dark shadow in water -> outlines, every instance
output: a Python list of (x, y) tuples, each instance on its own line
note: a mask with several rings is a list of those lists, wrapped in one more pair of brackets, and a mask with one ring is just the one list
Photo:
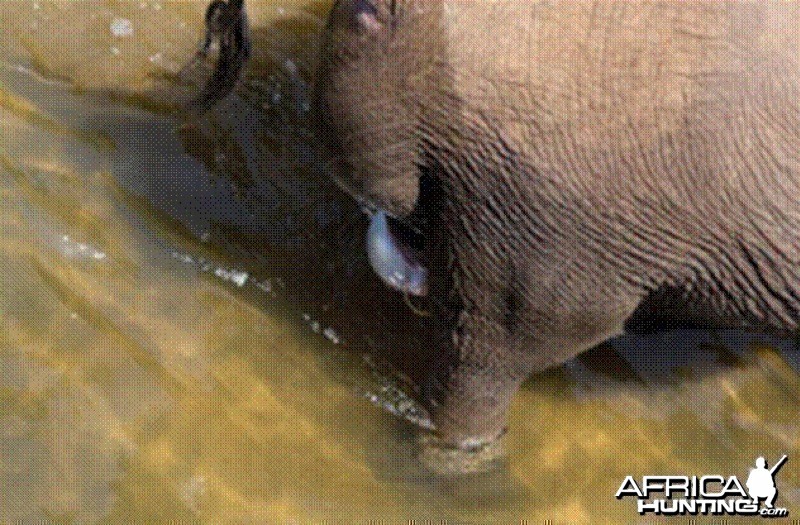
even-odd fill
[(603, 375), (619, 383), (634, 382), (654, 388), (672, 385), (686, 377), (704, 377), (732, 367), (743, 367), (754, 360), (753, 348), (766, 346), (776, 349), (787, 363), (796, 371), (800, 372), (800, 355), (796, 341), (760, 333), (753, 333), (736, 330), (676, 329), (647, 334), (626, 334), (601, 345), (577, 357), (573, 362), (586, 370), (589, 375)]
[[(153, 124), (129, 115), (105, 115), (107, 127), (129, 131), (129, 135), (138, 137), (139, 147), (129, 152), (140, 169), (135, 180), (120, 181), (122, 186), (150, 202), (157, 209), (198, 236), (210, 227), (209, 244), (245, 263), (254, 274), (278, 278), (285, 284), (282, 295), (304, 309), (324, 326), (336, 326), (352, 352), (375, 354), (375, 360), (402, 371), (417, 382), (430, 350), (426, 333), (434, 323), (411, 312), (400, 294), (386, 288), (368, 267), (364, 239), (367, 221), (354, 202), (337, 188), (326, 173), (330, 162), (318, 148), (310, 129), (306, 95), (313, 68), (319, 22), (313, 23), (312, 7), (308, 14), (284, 17), (270, 26), (252, 28), (254, 56), (242, 82), (232, 95), (197, 121), (174, 124), (183, 151), (175, 151), (175, 157), (193, 156), (204, 169), (167, 159), (162, 148), (147, 147)], [(176, 105), (190, 100), (197, 92), (175, 84), (175, 79), (164, 79), (153, 91), (136, 97), (139, 106), (177, 115)], [(133, 94), (101, 93), (109, 98), (129, 100)], [(202, 82), (202, 70), (195, 82)]]

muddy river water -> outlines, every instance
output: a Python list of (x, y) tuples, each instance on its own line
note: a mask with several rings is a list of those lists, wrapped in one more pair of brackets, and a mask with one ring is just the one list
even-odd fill
[(205, 1), (104, 0), (5, 0), (0, 13), (0, 523), (189, 522), (230, 523), (289, 523), (432, 519), (461, 523), (519, 522), (644, 523), (632, 498), (613, 498), (625, 476), (717, 474), (745, 479), (757, 456), (790, 458), (775, 477), (779, 505), (800, 519), (800, 350), (794, 342), (723, 332), (678, 332), (613, 341), (559, 368), (529, 380), (515, 400), (506, 439), (507, 458), (493, 471), (457, 477), (433, 475), (419, 460), (414, 426), (389, 412), (415, 413), (396, 385), (413, 382), (424, 370), (429, 326), (371, 274), (363, 249), (365, 222), (358, 209), (323, 176), (325, 161), (314, 155), (305, 92), (313, 66), (314, 46), (330, 2), (249, 0), (255, 56), (235, 94), (197, 122), (185, 123), (174, 111), (192, 96), (207, 70), (176, 74), (197, 48)]

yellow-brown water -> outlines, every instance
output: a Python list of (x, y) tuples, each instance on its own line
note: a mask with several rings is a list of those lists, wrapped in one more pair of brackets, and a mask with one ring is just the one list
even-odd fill
[(528, 382), (514, 403), (506, 444), (509, 456), (499, 470), (457, 478), (435, 477), (418, 464), (413, 426), (370, 404), (367, 397), (400, 404), (373, 365), (411, 369), (426, 350), (426, 324), (371, 275), (362, 250), (364, 223), (357, 209), (322, 176), (324, 161), (311, 155), (302, 92), (312, 66), (314, 42), (329, 2), (249, 1), (256, 56), (236, 94), (195, 125), (183, 125), (170, 111), (193, 93), (192, 81), (174, 76), (196, 49), (205, 1), (4, 1), (0, 10), (0, 503), (0, 522), (158, 522), (265, 523), (429, 519), (468, 523), (505, 522), (639, 522), (634, 501), (613, 498), (625, 475), (747, 475), (757, 456), (790, 458), (777, 475), (778, 504), (800, 519), (800, 353), (793, 344), (728, 333), (687, 332), (618, 341)]

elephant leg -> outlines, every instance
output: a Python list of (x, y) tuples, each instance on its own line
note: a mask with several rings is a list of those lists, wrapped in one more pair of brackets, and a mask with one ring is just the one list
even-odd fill
[(451, 340), (445, 346), (448, 350), (436, 357), (434, 366), (426, 385), (425, 396), (438, 437), (447, 445), (464, 450), (472, 450), (494, 441), (504, 433), (508, 408), (514, 393), (530, 372), (522, 368), (515, 368), (504, 359), (508, 356), (506, 336), (497, 329), (496, 323), (486, 317), (462, 312), (459, 318), (458, 325), (452, 332)]
[(497, 440), (506, 430), (508, 410), (515, 394), (522, 383), (533, 374), (554, 366), (622, 332), (624, 323), (641, 299), (635, 294), (614, 297), (613, 301), (586, 305), (580, 308), (552, 308), (544, 321), (544, 315), (526, 314), (516, 323), (507, 321), (508, 313), (491, 314), (496, 308), (479, 308), (475, 311), (465, 310), (460, 313), (445, 351), (438, 355), (426, 388), (425, 395), (437, 436), (445, 445), (464, 450), (475, 450)]

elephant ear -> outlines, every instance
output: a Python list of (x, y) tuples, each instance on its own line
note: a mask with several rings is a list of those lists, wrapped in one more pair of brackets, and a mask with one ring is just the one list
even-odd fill
[(351, 168), (346, 175), (354, 185), (353, 189), (363, 198), (395, 217), (405, 217), (413, 211), (419, 195), (420, 167), (420, 148), (418, 142), (418, 118), (411, 105), (399, 100), (397, 88), (392, 85), (378, 86), (379, 92), (391, 94), (386, 97), (377, 96), (371, 101), (357, 100), (346, 116), (352, 126), (345, 132), (344, 151)]
[(413, 167), (411, 172), (405, 173), (390, 177), (373, 177), (366, 179), (363, 188), (364, 196), (369, 200), (391, 215), (397, 217), (405, 217), (413, 211), (419, 196), (419, 173), (417, 168)]
[(396, 25), (401, 19), (397, 16), (409, 10), (403, 9), (399, 0), (341, 0), (335, 5), (322, 40), (320, 66), (315, 80), (314, 97), (319, 135), (340, 160), (340, 168), (332, 174), (344, 189), (358, 200), (379, 208), (396, 217), (404, 217), (413, 211), (419, 195), (421, 152), (420, 140), (421, 118), (425, 107), (435, 105), (427, 101), (438, 85), (434, 65), (440, 63), (441, 30), (423, 32), (438, 35), (432, 48), (425, 36), (424, 46), (411, 38), (418, 34), (420, 21), (407, 15), (405, 25)]

